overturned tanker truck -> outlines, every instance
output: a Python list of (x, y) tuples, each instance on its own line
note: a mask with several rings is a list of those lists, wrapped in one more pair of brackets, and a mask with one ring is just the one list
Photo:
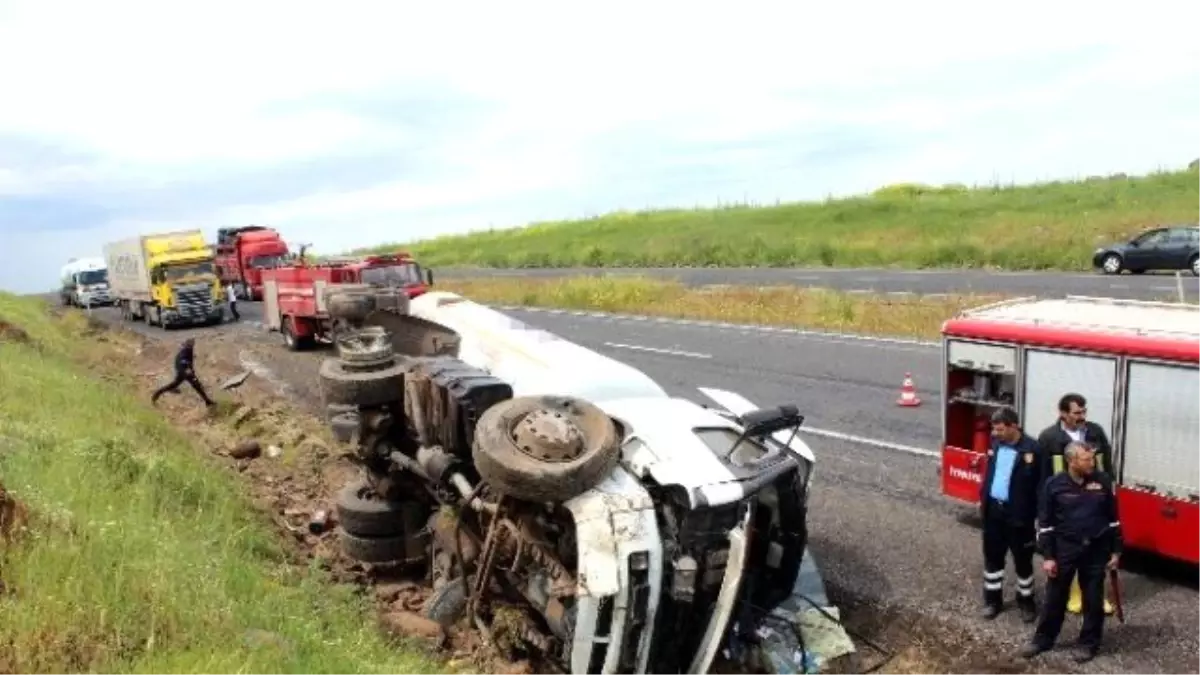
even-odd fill
[(794, 405), (758, 409), (735, 393), (705, 390), (724, 410), (670, 396), (643, 372), (451, 293), (431, 292), (388, 310), (376, 309), (335, 340), (338, 356), (324, 360), (320, 370), (321, 390), (335, 435), (355, 446), (364, 476), (343, 488), (336, 503), (343, 551), (362, 562), (413, 567), (432, 576), (434, 590), (423, 612), (445, 625), (467, 621), (519, 656), (544, 660), (552, 667), (574, 673), (704, 673), (718, 660), (743, 660), (768, 614), (792, 593), (807, 543), (806, 508), (815, 457), (796, 433), (804, 421)]

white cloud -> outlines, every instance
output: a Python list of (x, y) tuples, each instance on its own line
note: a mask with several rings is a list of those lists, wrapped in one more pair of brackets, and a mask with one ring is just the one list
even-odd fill
[(0, 0), (0, 232), (0, 288), (35, 289), (50, 283), (63, 258), (98, 249), (106, 237), (157, 227), (267, 221), (322, 250), (628, 207), (702, 203), (725, 199), (796, 199), (871, 189), (885, 182), (1019, 180), (1176, 166), (1200, 154), (1200, 52), (1190, 34), (1197, 12), (1189, 2), (1142, 3), (1137, 10), (1079, 2), (972, 5), (945, 2), (804, 4), (792, 2), (707, 3), (613, 1), (588, 5), (545, 1), (410, 3), (359, 0), (336, 4), (274, 0), (177, 3), (125, 0), (69, 4), (50, 0)]

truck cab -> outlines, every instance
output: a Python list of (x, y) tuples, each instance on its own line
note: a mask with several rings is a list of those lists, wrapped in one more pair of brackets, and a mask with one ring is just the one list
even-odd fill
[(287, 244), (277, 231), (268, 227), (251, 225), (243, 227), (219, 229), (215, 249), (215, 260), (217, 271), (222, 283), (233, 285), (236, 298), (242, 300), (261, 300), (263, 292), (262, 270), (288, 264), (292, 261)]
[(62, 280), (60, 294), (62, 304), (69, 306), (90, 307), (108, 305), (112, 303), (109, 287), (107, 266), (103, 258), (72, 259), (63, 269), (61, 276)]

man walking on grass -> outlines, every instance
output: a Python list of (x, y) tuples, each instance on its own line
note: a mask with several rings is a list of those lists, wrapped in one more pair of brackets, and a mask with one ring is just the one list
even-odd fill
[(180, 349), (177, 353), (174, 361), (175, 377), (171, 382), (155, 391), (152, 395), (152, 404), (156, 404), (159, 397), (166, 392), (175, 391), (186, 381), (205, 402), (208, 407), (216, 404), (208, 395), (194, 372), (194, 338), (189, 337), (184, 340)]

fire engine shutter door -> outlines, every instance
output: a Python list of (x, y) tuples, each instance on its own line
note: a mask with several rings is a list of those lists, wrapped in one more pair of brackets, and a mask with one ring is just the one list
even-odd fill
[(1080, 393), (1087, 399), (1088, 419), (1101, 425), (1112, 441), (1114, 434), (1114, 410), (1117, 363), (1116, 358), (1044, 351), (1029, 349), (1026, 354), (1024, 391), (1023, 425), (1027, 433), (1036, 438), (1040, 432), (1058, 419), (1058, 401), (1065, 394), (1071, 392)]
[(266, 324), (269, 329), (278, 330), (281, 328), (281, 321), (279, 313), (278, 282), (273, 279), (263, 281), (263, 313)]
[(1200, 420), (1200, 374), (1195, 367), (1137, 362), (1129, 362), (1124, 452), (1123, 483), (1130, 486), (1140, 484), (1186, 499), (1190, 495), (1200, 492)]

